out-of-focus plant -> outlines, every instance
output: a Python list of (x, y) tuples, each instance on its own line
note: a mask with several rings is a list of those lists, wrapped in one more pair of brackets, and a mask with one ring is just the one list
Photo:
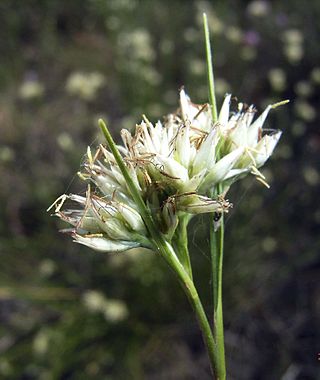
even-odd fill
[(67, 80), (66, 87), (66, 91), (71, 95), (77, 96), (85, 100), (93, 100), (95, 97), (97, 92), (105, 83), (105, 77), (101, 73), (97, 72), (85, 73), (80, 72), (76, 72), (71, 74)]

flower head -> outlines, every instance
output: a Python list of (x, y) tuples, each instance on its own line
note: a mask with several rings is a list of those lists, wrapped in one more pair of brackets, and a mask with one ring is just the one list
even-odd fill
[[(219, 214), (227, 212), (231, 205), (224, 197), (232, 183), (250, 173), (266, 184), (265, 180), (259, 169), (271, 155), (281, 135), (280, 131), (265, 133), (262, 127), (270, 110), (283, 103), (271, 105), (253, 122), (256, 111), (254, 105), (249, 107), (239, 102), (237, 112), (230, 112), (231, 95), (226, 95), (217, 122), (213, 121), (210, 106), (193, 104), (182, 88), (180, 92), (180, 107), (178, 111), (165, 117), (163, 123), (159, 121), (153, 125), (144, 115), (142, 122), (137, 125), (133, 133), (125, 129), (120, 132), (124, 146), (118, 146), (132, 180), (162, 233), (172, 236), (179, 222), (179, 216), (187, 213), (191, 215), (212, 212)], [(140, 246), (151, 247), (147, 229), (131, 194), (124, 177), (112, 153), (101, 144), (93, 156), (89, 147), (80, 177), (89, 183), (85, 196), (73, 195), (63, 195), (50, 207), (55, 207), (55, 215), (72, 225), (71, 229), (63, 230), (72, 235), (74, 241), (100, 251), (121, 251)], [(61, 211), (66, 200), (72, 201), (77, 207)], [(219, 188), (220, 194), (214, 199), (210, 198), (211, 190)], [(95, 186), (95, 192), (91, 191), (91, 186)]]
[(266, 134), (262, 128), (269, 111), (284, 102), (271, 105), (253, 122), (256, 110), (253, 105), (249, 107), (239, 103), (237, 112), (230, 112), (231, 95), (226, 96), (220, 112), (218, 122), (213, 122), (209, 104), (199, 105), (193, 104), (182, 89), (180, 93), (180, 108), (175, 114), (171, 114), (166, 117), (164, 123), (158, 122), (154, 125), (144, 116), (143, 121), (137, 126), (133, 135), (125, 129), (121, 132), (123, 141), (127, 152), (125, 158), (143, 172), (146, 182), (140, 186), (147, 188), (156, 183), (167, 190), (170, 189), (171, 195), (193, 192), (203, 195), (211, 188), (221, 184), (228, 186), (231, 182), (250, 172), (262, 179), (262, 175), (258, 170), (267, 160), (271, 155), (281, 135), (281, 131), (276, 131)]

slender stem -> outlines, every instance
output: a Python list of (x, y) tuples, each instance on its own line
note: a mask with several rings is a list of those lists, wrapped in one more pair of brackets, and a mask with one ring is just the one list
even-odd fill
[(216, 347), (212, 333), (211, 328), (201, 302), (197, 291), (192, 280), (178, 259), (173, 249), (169, 243), (165, 242), (159, 248), (162, 253), (163, 257), (168, 264), (174, 271), (178, 277), (180, 283), (192, 306), (197, 318), (207, 350), (209, 357), (212, 371), (216, 375), (216, 379), (218, 380), (217, 374), (217, 370), (219, 363), (217, 362)]
[(187, 228), (190, 218), (188, 214), (185, 214), (180, 216), (178, 225), (176, 230), (172, 241), (174, 249), (177, 254), (180, 261), (187, 272), (190, 278), (193, 279), (191, 262), (188, 247), (188, 241)]
[(203, 13), (203, 22), (204, 26), (205, 42), (206, 53), (207, 69), (208, 80), (209, 90), (209, 98), (210, 104), (212, 108), (212, 117), (214, 122), (216, 122), (218, 118), (216, 101), (215, 92), (214, 75), (213, 70), (212, 59), (211, 48), (209, 30), (207, 17), (205, 13)]
[(220, 227), (216, 233), (218, 236), (217, 242), (218, 260), (218, 269), (217, 300), (215, 308), (214, 323), (214, 333), (216, 349), (216, 357), (218, 358), (217, 363), (218, 363), (217, 370), (220, 375), (221, 380), (226, 379), (225, 351), (224, 338), (223, 308), (222, 303), (222, 282), (223, 264), (224, 242), (224, 217), (222, 214), (221, 219), (221, 223)]
[(217, 378), (220, 380), (224, 380), (226, 377), (225, 354), (224, 343), (223, 309), (222, 304), (222, 283), (223, 263), (224, 241), (224, 225), (223, 214), (220, 220), (220, 226), (217, 232), (214, 231), (213, 216), (211, 216), (210, 231), (210, 246), (212, 266), (213, 299), (214, 303), (214, 321), (213, 332), (215, 344), (215, 354), (217, 365)]
[(218, 298), (218, 280), (219, 276), (218, 269), (219, 268), (218, 264), (219, 260), (218, 256), (219, 256), (218, 244), (217, 235), (215, 231), (214, 230), (214, 214), (210, 214), (210, 228), (209, 226), (210, 233), (210, 244), (211, 262), (211, 266), (212, 286), (213, 302), (213, 306), (214, 314), (216, 309)]
[[(210, 214), (210, 245), (212, 272), (213, 294), (214, 311), (213, 322), (213, 333), (215, 344), (215, 350), (216, 374), (217, 380), (225, 380), (226, 376), (224, 340), (223, 315), (222, 300), (222, 279), (223, 261), (224, 239), (224, 222), (222, 214), (220, 228), (215, 233), (214, 228), (214, 214)], [(217, 108), (215, 94), (214, 76), (213, 72), (212, 57), (208, 21), (205, 13), (203, 15), (206, 53), (208, 77), (209, 91), (209, 98), (212, 110), (212, 118), (215, 123), (218, 119)], [(217, 197), (221, 193), (219, 184), (214, 192), (210, 195)], [(217, 152), (218, 157), (216, 157), (217, 161), (219, 158), (219, 152)]]

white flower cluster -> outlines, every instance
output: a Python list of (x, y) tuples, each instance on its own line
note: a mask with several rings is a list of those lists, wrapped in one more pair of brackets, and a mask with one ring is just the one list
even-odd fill
[[(154, 126), (144, 115), (141, 124), (137, 125), (133, 135), (127, 130), (120, 131), (124, 146), (118, 146), (131, 177), (140, 193), (160, 231), (169, 237), (173, 236), (181, 215), (214, 212), (218, 213), (227, 212), (230, 205), (224, 198), (231, 184), (249, 173), (253, 174), (262, 182), (267, 185), (259, 169), (271, 155), (281, 135), (281, 131), (273, 131), (269, 134), (265, 134), (262, 127), (269, 111), (284, 102), (270, 106), (253, 122), (256, 111), (253, 105), (249, 107), (239, 103), (237, 112), (230, 112), (231, 94), (225, 97), (217, 122), (213, 122), (210, 106), (193, 104), (182, 89), (180, 93), (180, 108), (176, 113), (166, 116), (162, 124), (159, 120)], [(93, 157), (88, 147), (84, 171), (78, 175), (89, 183), (86, 196), (72, 195), (63, 195), (54, 203), (55, 215), (72, 225), (73, 229), (63, 230), (71, 233), (75, 241), (101, 251), (121, 251), (140, 246), (151, 247), (147, 230), (125, 180), (111, 152), (105, 146), (100, 145)], [(78, 204), (79, 208), (62, 210), (64, 202), (68, 199)], [(95, 187), (95, 191), (91, 192), (92, 183)], [(213, 200), (212, 194), (216, 194)]]
[(106, 78), (102, 74), (98, 72), (91, 72), (87, 73), (81, 72), (73, 72), (68, 78), (66, 84), (66, 90), (70, 95), (74, 95), (84, 100), (89, 101), (93, 100), (96, 96), (98, 90), (104, 86), (106, 82)]

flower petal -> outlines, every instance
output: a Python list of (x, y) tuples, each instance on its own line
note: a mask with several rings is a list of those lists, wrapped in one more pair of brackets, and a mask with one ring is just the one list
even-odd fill
[(158, 156), (157, 158), (158, 158), (160, 166), (164, 166), (163, 167), (161, 171), (165, 175), (167, 174), (170, 178), (171, 176), (173, 181), (174, 181), (178, 180), (183, 182), (188, 180), (189, 178), (188, 174), (188, 170), (178, 162), (172, 158), (162, 157)]
[(123, 203), (117, 202), (118, 203), (114, 202), (115, 206), (119, 212), (123, 217), (125, 220), (133, 230), (142, 234), (146, 234), (146, 228), (144, 223), (139, 213), (135, 210), (127, 205)]
[(207, 169), (205, 168), (197, 174), (193, 176), (188, 180), (184, 182), (183, 183), (181, 189), (180, 189), (182, 193), (187, 192), (192, 192), (197, 190), (205, 175), (207, 171)]
[(218, 140), (217, 137), (217, 131), (214, 127), (206, 138), (202, 143), (199, 149), (196, 154), (195, 158), (193, 162), (193, 173), (197, 173), (205, 168), (210, 170), (214, 166), (215, 162), (215, 148)]
[(244, 147), (239, 147), (219, 160), (209, 172), (200, 188), (202, 191), (206, 191), (212, 186), (220, 182), (222, 182), (244, 151)]
[(226, 94), (224, 101), (219, 114), (218, 121), (222, 126), (226, 126), (228, 122), (229, 118), (231, 94)]
[(264, 164), (268, 159), (271, 155), (281, 136), (282, 132), (278, 130), (278, 132), (272, 135), (265, 135), (256, 146), (255, 148), (256, 154), (255, 152), (254, 156), (256, 163), (257, 168), (258, 168), (264, 165)]
[(132, 235), (121, 221), (115, 218), (110, 218), (103, 221), (100, 221), (100, 225), (102, 230), (106, 232), (108, 236), (112, 239), (119, 240), (131, 241), (133, 240), (133, 236)]
[(185, 123), (188, 119), (189, 121), (191, 120), (190, 109), (190, 102), (189, 98), (186, 94), (183, 88), (180, 91), (180, 104), (182, 117)]
[(175, 155), (178, 161), (186, 168), (188, 168), (190, 160), (190, 153), (191, 149), (190, 140), (190, 129), (188, 125), (184, 127), (179, 131), (179, 132), (175, 142), (176, 148), (176, 150)]
[(87, 246), (97, 251), (104, 252), (120, 252), (134, 248), (138, 247), (140, 244), (136, 242), (120, 241), (115, 241), (107, 239), (103, 236), (91, 235), (87, 235), (83, 236), (76, 233), (72, 235), (74, 242)]
[(224, 181), (231, 178), (238, 176), (244, 173), (249, 172), (249, 169), (247, 168), (243, 168), (241, 169), (231, 169), (228, 173), (224, 178)]
[(254, 122), (250, 127), (249, 125), (247, 136), (247, 145), (248, 147), (252, 147), (259, 142), (258, 141), (258, 140), (260, 132), (264, 123), (269, 112), (272, 107), (269, 105), (265, 110)]

